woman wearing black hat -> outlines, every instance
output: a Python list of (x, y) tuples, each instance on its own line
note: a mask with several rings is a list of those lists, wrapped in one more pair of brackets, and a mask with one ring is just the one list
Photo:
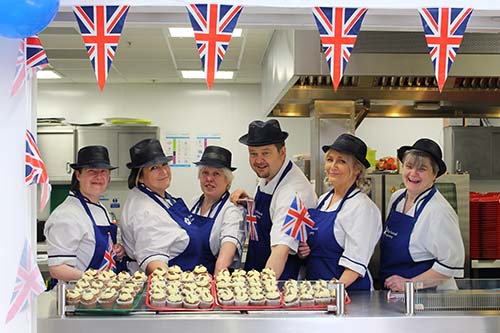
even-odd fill
[[(205, 264), (210, 272), (216, 274), (222, 269), (239, 264), (243, 249), (245, 235), (244, 210), (241, 206), (236, 206), (229, 201), (229, 189), (234, 177), (232, 172), (237, 169), (231, 166), (231, 152), (224, 148), (216, 146), (206, 146), (200, 161), (194, 163), (199, 166), (198, 176), (203, 194), (195, 199), (191, 206), (191, 213), (195, 216), (197, 225), (204, 226), (205, 231), (194, 233), (187, 228), (187, 233), (201, 240), (209, 239), (210, 253), (207, 253), (208, 257), (212, 255), (213, 259)], [(196, 240), (190, 237), (190, 243)]]
[(406, 281), (421, 282), (425, 286), (431, 286), (440, 285), (440, 288), (455, 289), (456, 285), (453, 277), (463, 277), (464, 270), (464, 248), (460, 232), (457, 215), (450, 205), (434, 186), (435, 179), (446, 172), (446, 166), (442, 158), (441, 148), (433, 141), (429, 139), (420, 139), (412, 146), (404, 146), (398, 149), (398, 158), (403, 164), (403, 181), (405, 188), (395, 192), (392, 196), (388, 206), (390, 210), (381, 242), (381, 268), (380, 275), (385, 287), (394, 291), (402, 291)]
[(367, 267), (382, 230), (381, 215), (379, 209), (368, 196), (360, 191), (359, 186), (364, 184), (365, 169), (370, 165), (366, 158), (367, 147), (363, 141), (351, 134), (341, 134), (332, 145), (322, 147), (325, 162), (324, 167), (332, 190), (320, 196), (318, 208), (308, 210), (315, 224), (315, 230), (308, 238), (307, 243), (300, 242), (299, 253), (302, 257), (307, 256), (307, 265), (306, 278), (310, 280), (322, 279), (327, 280), (334, 278), (343, 282), (348, 290), (369, 290), (373, 288), (370, 274)]
[(44, 228), (48, 246), (48, 262), (50, 274), (53, 278), (67, 281), (79, 279), (84, 271), (91, 268), (96, 269), (116, 269), (116, 259), (121, 260), (125, 254), (123, 247), (117, 243), (116, 237), (117, 229), (116, 222), (112, 220), (106, 209), (98, 200), (107, 187), (110, 179), (110, 171), (117, 168), (110, 165), (107, 147), (99, 146), (89, 146), (81, 148), (78, 152), (77, 162), (69, 165), (75, 170), (72, 177), (71, 190), (69, 195), (62, 204), (58, 206), (50, 216)]

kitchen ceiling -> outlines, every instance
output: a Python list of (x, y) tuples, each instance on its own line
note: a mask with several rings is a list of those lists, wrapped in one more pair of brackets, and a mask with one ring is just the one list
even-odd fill
[[(181, 78), (180, 70), (201, 70), (201, 65), (194, 38), (172, 38), (168, 31), (168, 27), (190, 27), (186, 10), (182, 7), (131, 7), (122, 34), (115, 58), (108, 76), (107, 83), (167, 83), (194, 82)], [(242, 37), (233, 37), (223, 61), (220, 70), (236, 72), (231, 82), (240, 83), (261, 83), (261, 64), (267, 47), (275, 29), (302, 29), (307, 30), (316, 29), (310, 9), (294, 8), (251, 7), (243, 10), (237, 27), (243, 29)], [(53, 22), (39, 35), (53, 69), (62, 76), (62, 80), (44, 80), (40, 83), (62, 82), (77, 83), (95, 83), (96, 79), (71, 9), (62, 7)], [(416, 10), (379, 10), (369, 10), (361, 30), (418, 31), (423, 30)], [(467, 31), (499, 33), (500, 29), (500, 11), (477, 11), (473, 14)]]

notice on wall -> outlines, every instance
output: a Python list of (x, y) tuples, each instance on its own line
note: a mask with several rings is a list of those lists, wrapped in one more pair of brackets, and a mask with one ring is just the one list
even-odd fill
[(222, 138), (220, 135), (200, 135), (196, 136), (196, 161), (199, 161), (205, 148), (210, 145), (219, 145), (219, 143)]
[(173, 160), (170, 164), (171, 167), (191, 167), (192, 162), (191, 137), (188, 135), (167, 135), (166, 137), (165, 154), (173, 156)]

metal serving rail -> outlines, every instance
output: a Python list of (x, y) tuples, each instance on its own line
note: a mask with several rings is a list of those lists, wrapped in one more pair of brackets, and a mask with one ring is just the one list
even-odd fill
[(345, 306), (345, 315), (338, 316), (334, 313), (318, 311), (289, 311), (285, 310), (236, 312), (218, 311), (199, 313), (157, 313), (145, 307), (143, 301), (131, 315), (121, 316), (87, 316), (75, 315), (59, 317), (56, 308), (57, 298), (55, 292), (45, 293), (38, 299), (38, 333), (117, 332), (123, 333), (152, 332), (236, 332), (240, 333), (281, 332), (312, 332), (316, 333), (331, 332), (387, 332), (409, 333), (455, 331), (453, 332), (500, 332), (500, 311), (446, 311), (418, 312), (414, 315), (406, 315), (404, 302), (388, 302), (387, 292), (381, 291), (373, 292), (350, 292), (351, 303)]

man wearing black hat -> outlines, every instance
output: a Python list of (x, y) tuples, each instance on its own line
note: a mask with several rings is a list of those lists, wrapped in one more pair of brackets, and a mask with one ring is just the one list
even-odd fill
[[(248, 132), (238, 140), (248, 146), (250, 165), (260, 179), (253, 202), (249, 202), (249, 206), (254, 206), (254, 214), (247, 218), (249, 222), (254, 224), (253, 232), (249, 232), (249, 244), (245, 266), (246, 270), (254, 269), (261, 270), (266, 267), (273, 269), (279, 279), (297, 278), (299, 269), (299, 261), (296, 253), (300, 242), (281, 231), (290, 206), (295, 196), (299, 195), (306, 208), (316, 207), (317, 197), (311, 185), (300, 169), (290, 160), (286, 156), (286, 148), (284, 142), (289, 134), (281, 130), (279, 122), (273, 119), (265, 122), (257, 120), (249, 123)], [(232, 193), (231, 202), (241, 204), (242, 200), (249, 199), (249, 195), (243, 190), (239, 189)]]
[(389, 213), (381, 240), (381, 261), (380, 278), (384, 283), (384, 287), (396, 291), (403, 291), (406, 281), (419, 282), (425, 287), (438, 285), (441, 289), (457, 289), (454, 277), (464, 277), (464, 261), (465, 253), (460, 231), (457, 214), (448, 202), (434, 185), (435, 179), (446, 172), (446, 166), (442, 158), (442, 152), (437, 143), (429, 139), (424, 138), (416, 141), (413, 146), (404, 146), (399, 148), (397, 152), (398, 157), (403, 164), (403, 170), (402, 175), (405, 188), (397, 191), (392, 195), (388, 207)]
[(45, 227), (45, 234), (47, 239), (49, 260), (48, 259), (49, 270), (52, 277), (66, 281), (79, 279), (85, 270), (90, 268), (97, 269), (116, 269), (117, 264), (115, 258), (119, 260), (125, 255), (124, 248), (118, 244), (116, 238), (117, 230), (116, 221), (112, 220), (105, 207), (99, 202), (99, 198), (109, 185), (110, 171), (117, 168), (110, 165), (109, 157), (107, 148), (103, 146), (88, 146), (81, 148), (78, 152), (77, 162), (69, 165), (75, 170), (72, 177), (71, 190), (69, 195), (62, 204), (58, 206), (50, 216)]

